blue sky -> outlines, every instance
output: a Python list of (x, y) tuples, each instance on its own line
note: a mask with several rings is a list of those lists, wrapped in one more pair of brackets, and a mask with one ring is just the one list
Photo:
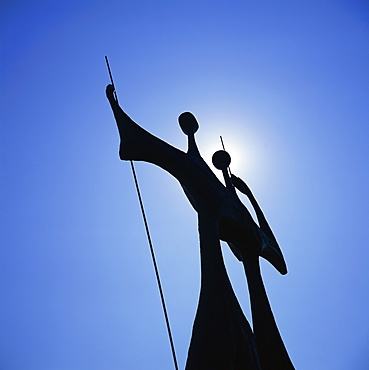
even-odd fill
[[(172, 360), (155, 278), (129, 164), (118, 160), (118, 134), (104, 91), (109, 80), (103, 56), (109, 56), (121, 106), (140, 125), (178, 148), (186, 149), (186, 140), (177, 123), (178, 114), (189, 110), (199, 119), (198, 146), (209, 164), (213, 152), (221, 148), (218, 135), (222, 135), (232, 159), (231, 170), (249, 184), (272, 227), (286, 259), (289, 273), (283, 277), (263, 260), (261, 268), (273, 310), (291, 358), (297, 369), (368, 369), (369, 359), (369, 283), (367, 266), (369, 258), (368, 190), (369, 52), (369, 7), (366, 1), (160, 1), (13, 1), (0, 2), (1, 48), (1, 146), (0, 367), (6, 369), (173, 369)], [(165, 294), (180, 368), (184, 368), (199, 291), (200, 273), (196, 215), (175, 179), (160, 169), (146, 163), (136, 163), (137, 170)], [(250, 318), (246, 284), (242, 268), (225, 246), (223, 251), (232, 283), (246, 314)]]

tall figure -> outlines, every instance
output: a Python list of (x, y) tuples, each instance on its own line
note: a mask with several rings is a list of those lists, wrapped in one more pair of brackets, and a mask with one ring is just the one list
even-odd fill
[[(195, 133), (199, 126), (194, 116), (186, 111), (179, 118), (179, 124), (188, 138), (188, 150), (184, 153), (149, 133), (134, 122), (120, 107), (114, 95), (113, 85), (107, 85), (106, 93), (115, 117), (120, 137), (119, 155), (122, 160), (145, 161), (156, 165), (167, 171), (178, 180), (192, 206), (198, 214), (201, 264), (201, 284), (199, 302), (194, 324), (186, 366), (187, 370), (196, 370), (217, 369), (221, 370), (244, 369), (294, 369), (282, 341), (269, 304), (260, 273), (259, 260), (260, 255), (267, 260), (282, 274), (287, 273), (283, 255), (263, 214), (251, 192), (243, 181), (234, 176), (229, 177), (227, 169), (231, 160), (227, 152), (221, 151), (214, 154), (213, 163), (217, 168), (222, 170), (226, 186), (221, 183), (202, 158), (196, 144)], [(230, 283), (224, 264), (220, 246), (220, 240), (226, 241), (234, 254), (244, 265), (249, 288), (253, 325), (253, 332), (241, 309)], [(235, 187), (248, 196), (257, 214), (259, 227), (236, 194)]]

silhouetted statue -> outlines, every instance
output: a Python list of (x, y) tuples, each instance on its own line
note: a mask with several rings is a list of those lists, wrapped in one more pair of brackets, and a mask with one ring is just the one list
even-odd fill
[[(240, 179), (234, 176), (229, 176), (227, 169), (230, 163), (230, 157), (226, 151), (218, 151), (213, 156), (213, 163), (216, 168), (222, 170), (226, 186), (221, 183), (202, 158), (197, 147), (194, 136), (199, 126), (194, 116), (187, 112), (180, 115), (179, 122), (183, 132), (188, 136), (188, 148), (187, 153), (175, 148), (151, 134), (136, 124), (120, 107), (114, 96), (114, 88), (109, 84), (105, 90), (114, 114), (121, 140), (119, 154), (122, 160), (145, 161), (156, 165), (167, 171), (178, 180), (191, 204), (198, 214), (201, 264), (201, 287), (198, 307), (193, 328), (186, 366), (188, 370), (227, 369), (294, 369), (280, 335), (271, 310), (260, 273), (259, 260), (260, 255), (267, 260), (282, 274), (286, 274), (287, 270), (280, 248), (259, 206), (247, 185)], [(227, 242), (235, 256), (243, 263), (248, 283), (252, 313), (253, 331), (245, 317), (234, 293), (225, 268), (220, 246), (220, 240)], [(259, 226), (255, 222), (247, 209), (238, 198), (235, 188), (246, 194), (255, 210)]]

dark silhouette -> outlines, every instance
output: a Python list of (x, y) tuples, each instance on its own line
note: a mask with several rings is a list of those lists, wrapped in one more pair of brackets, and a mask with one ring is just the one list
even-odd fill
[[(230, 157), (226, 151), (215, 152), (212, 163), (223, 172), (226, 186), (221, 183), (202, 158), (197, 147), (194, 136), (199, 126), (194, 116), (187, 112), (180, 115), (179, 123), (183, 131), (188, 137), (188, 149), (187, 153), (175, 148), (151, 134), (136, 124), (120, 107), (114, 95), (113, 85), (107, 85), (106, 93), (115, 117), (121, 139), (119, 154), (122, 160), (144, 161), (155, 164), (167, 171), (178, 180), (190, 202), (198, 214), (201, 263), (201, 285), (200, 296), (186, 365), (186, 369), (293, 369), (273, 316), (260, 274), (259, 256), (266, 258), (281, 274), (286, 274), (287, 270), (280, 248), (261, 210), (247, 185), (235, 176), (229, 176), (227, 168), (230, 162)], [(224, 264), (220, 247), (220, 240), (226, 241), (235, 255), (244, 265), (249, 288), (253, 326), (253, 332), (241, 309), (231, 286)], [(255, 222), (247, 209), (238, 198), (234, 187), (247, 195), (256, 212), (259, 227)]]

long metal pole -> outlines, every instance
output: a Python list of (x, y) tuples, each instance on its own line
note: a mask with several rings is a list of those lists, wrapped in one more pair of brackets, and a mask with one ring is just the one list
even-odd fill
[[(165, 302), (164, 295), (162, 287), (158, 268), (154, 251), (153, 245), (151, 239), (150, 233), (146, 216), (142, 199), (138, 181), (133, 161), (130, 159), (131, 168), (136, 188), (138, 198), (143, 219), (147, 237), (152, 259), (153, 264), (155, 272), (157, 283), (159, 290), (161, 301), (165, 319), (166, 325), (170, 343), (175, 369), (178, 370), (178, 366), (177, 361), (174, 344), (171, 331), (170, 324)], [(114, 88), (114, 96), (118, 104), (118, 99), (110, 67), (107, 55), (105, 57), (107, 66), (111, 82)]]

